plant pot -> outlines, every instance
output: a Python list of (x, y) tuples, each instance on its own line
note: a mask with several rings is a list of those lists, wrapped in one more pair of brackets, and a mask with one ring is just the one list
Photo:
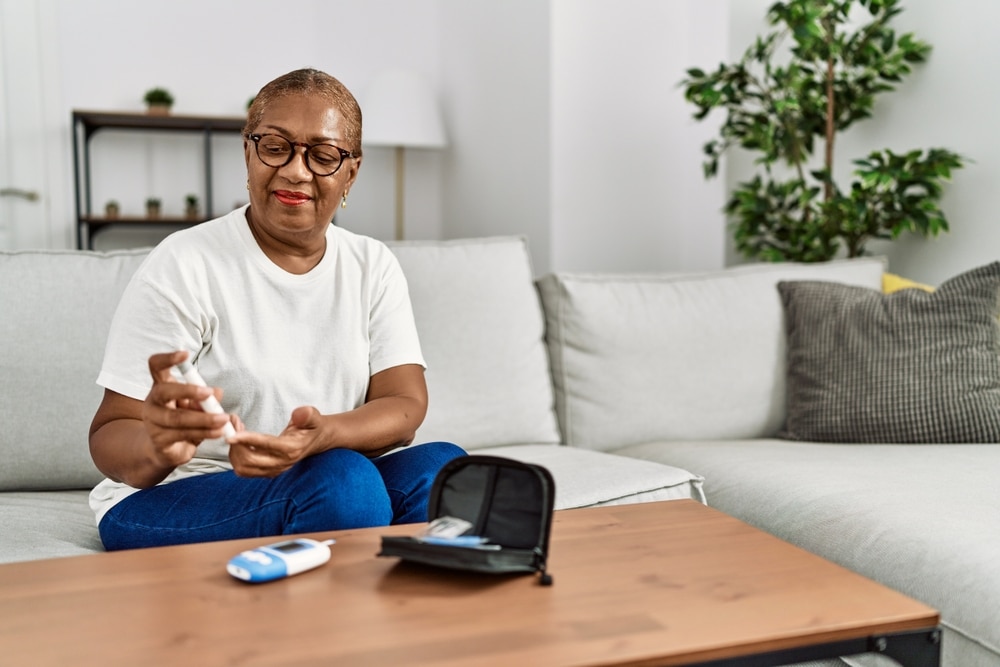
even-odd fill
[(147, 114), (154, 116), (166, 116), (170, 114), (171, 105), (162, 104), (149, 104), (147, 107)]
[(160, 205), (147, 204), (146, 209), (146, 217), (150, 219), (156, 219), (160, 217), (161, 208)]
[(199, 210), (197, 205), (187, 205), (185, 209), (185, 215), (188, 220), (195, 220), (200, 217)]
[(115, 204), (107, 204), (105, 207), (105, 218), (113, 220), (118, 219), (120, 211), (119, 206)]

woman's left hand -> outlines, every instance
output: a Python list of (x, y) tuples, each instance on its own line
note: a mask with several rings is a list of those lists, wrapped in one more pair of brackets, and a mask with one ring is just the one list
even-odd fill
[(323, 421), (320, 413), (315, 407), (305, 406), (294, 409), (290, 422), (280, 434), (275, 436), (247, 431), (241, 431), (227, 440), (230, 446), (229, 458), (237, 475), (244, 477), (274, 477), (284, 472), (303, 459), (320, 451), (320, 447)]

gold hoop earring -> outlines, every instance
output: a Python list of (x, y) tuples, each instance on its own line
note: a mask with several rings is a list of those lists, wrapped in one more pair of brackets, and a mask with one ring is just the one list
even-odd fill
[(341, 207), (342, 208), (346, 208), (347, 206), (347, 193), (345, 193), (342, 198)]
[(246, 188), (249, 192), (250, 188), (250, 182), (248, 178), (246, 184)]

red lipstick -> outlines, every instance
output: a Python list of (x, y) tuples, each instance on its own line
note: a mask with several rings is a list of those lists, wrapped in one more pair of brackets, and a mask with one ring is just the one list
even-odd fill
[(297, 206), (305, 203), (311, 200), (311, 197), (303, 193), (283, 190), (276, 190), (273, 194), (280, 203), (290, 206)]

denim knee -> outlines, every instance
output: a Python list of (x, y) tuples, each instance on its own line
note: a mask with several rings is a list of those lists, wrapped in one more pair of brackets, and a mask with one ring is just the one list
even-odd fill
[(454, 443), (443, 441), (436, 441), (419, 444), (408, 449), (413, 452), (421, 459), (422, 463), (426, 468), (435, 470), (435, 475), (438, 470), (450, 461), (461, 456), (467, 455), (466, 451)]
[(304, 460), (282, 475), (288, 477), (286, 481), (294, 491), (292, 495), (292, 508), (285, 527), (285, 533), (293, 533), (390, 525), (392, 514), (390, 500), (381, 476), (371, 460), (356, 451), (344, 449), (334, 449), (315, 455)]
[(443, 466), (453, 459), (466, 455), (465, 451), (456, 445), (446, 442), (431, 442), (418, 445), (414, 445), (375, 459), (374, 463), (381, 475), (392, 503), (393, 515), (392, 523), (414, 523), (428, 520), (427, 509), (431, 489), (434, 481)]

